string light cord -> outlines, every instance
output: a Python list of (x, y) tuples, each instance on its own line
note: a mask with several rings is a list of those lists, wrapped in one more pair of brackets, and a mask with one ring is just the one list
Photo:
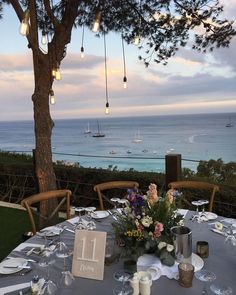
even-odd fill
[(106, 42), (105, 33), (103, 34), (104, 38), (104, 58), (105, 74), (105, 87), (106, 101), (106, 105), (109, 105), (108, 98), (108, 86), (107, 79), (108, 81), (107, 76), (107, 57), (106, 46)]

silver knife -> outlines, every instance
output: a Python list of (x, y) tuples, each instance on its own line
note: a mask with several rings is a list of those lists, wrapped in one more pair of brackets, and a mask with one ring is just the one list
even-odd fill
[(212, 231), (221, 235), (226, 236), (227, 236), (227, 233), (221, 231), (213, 228), (212, 230), (211, 228)]
[(17, 266), (9, 265), (4, 265), (3, 268), (10, 268), (17, 269), (15, 268), (25, 269), (29, 269), (32, 267), (25, 265), (26, 266), (22, 265)]

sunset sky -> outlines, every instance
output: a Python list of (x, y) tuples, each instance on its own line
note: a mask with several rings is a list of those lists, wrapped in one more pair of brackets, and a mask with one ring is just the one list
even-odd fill
[[(175, 57), (169, 60), (168, 66), (152, 63), (147, 69), (138, 59), (139, 51), (135, 45), (125, 45), (128, 84), (128, 88), (124, 90), (122, 85), (123, 73), (122, 46), (120, 36), (110, 33), (107, 37), (107, 48), (108, 86), (109, 100), (111, 108), (109, 116), (113, 117), (147, 115), (154, 115), (221, 112), (236, 112), (236, 36), (232, 41), (230, 48), (216, 50), (211, 54), (201, 54), (193, 51), (188, 47), (181, 49)], [(105, 97), (104, 59), (103, 39), (96, 38), (91, 31), (85, 29), (84, 46), (86, 55), (84, 59), (80, 58), (81, 37), (82, 29), (73, 32), (72, 41), (68, 46), (67, 54), (61, 65), (62, 81), (55, 81), (53, 86), (57, 103), (51, 107), (52, 118), (79, 118), (104, 117)], [(0, 121), (31, 120), (33, 115), (31, 96), (34, 89), (31, 52), (27, 47), (26, 39), (19, 34), (19, 23), (12, 9), (9, 7), (4, 10), (4, 19), (0, 21), (0, 34), (1, 38), (0, 53)], [(225, 8), (225, 16), (234, 21), (236, 14), (236, 0), (224, 0)]]

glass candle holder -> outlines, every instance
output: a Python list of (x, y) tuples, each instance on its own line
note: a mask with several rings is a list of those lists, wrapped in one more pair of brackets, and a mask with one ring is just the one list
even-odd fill
[(207, 258), (209, 255), (209, 246), (208, 242), (204, 241), (197, 241), (196, 246), (196, 254), (200, 256), (202, 258)]
[(188, 263), (181, 263), (178, 265), (179, 275), (179, 284), (183, 287), (187, 288), (192, 286), (192, 282), (194, 273), (194, 266), (192, 264)]

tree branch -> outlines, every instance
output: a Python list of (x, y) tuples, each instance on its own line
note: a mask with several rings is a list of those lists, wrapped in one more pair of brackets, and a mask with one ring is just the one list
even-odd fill
[(24, 12), (18, 0), (9, 0), (9, 1), (11, 4), (16, 13), (17, 16), (20, 22), (22, 21), (24, 14)]
[(46, 12), (54, 27), (55, 28), (59, 25), (59, 21), (57, 19), (54, 15), (51, 7), (50, 4), (49, 0), (43, 0), (44, 5)]

